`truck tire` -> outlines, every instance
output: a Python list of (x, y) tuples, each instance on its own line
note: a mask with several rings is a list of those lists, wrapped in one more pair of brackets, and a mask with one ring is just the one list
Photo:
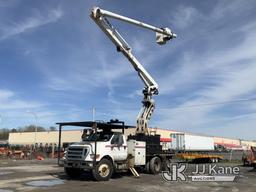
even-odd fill
[(98, 181), (108, 181), (111, 177), (113, 173), (113, 169), (114, 170), (112, 162), (109, 160), (104, 158), (104, 159), (101, 160), (95, 167), (92, 171), (92, 174), (95, 180)]
[(82, 169), (68, 168), (63, 169), (65, 170), (66, 175), (70, 178), (78, 178), (83, 174), (83, 170)]
[(157, 157), (153, 157), (150, 161), (149, 166), (151, 175), (152, 174), (157, 174), (161, 172), (162, 168), (162, 163), (160, 158), (156, 156)]

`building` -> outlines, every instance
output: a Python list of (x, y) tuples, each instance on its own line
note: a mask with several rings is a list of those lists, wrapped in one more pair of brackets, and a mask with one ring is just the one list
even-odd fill
[[(59, 134), (59, 132), (57, 131), (49, 131), (45, 132), (27, 132), (13, 133), (9, 133), (9, 144), (14, 145), (30, 145), (36, 143), (41, 144), (43, 145), (52, 143), (53, 144), (58, 144)], [(77, 142), (81, 141), (81, 136), (83, 132), (82, 128), (81, 130), (66, 130), (62, 132), (62, 143), (65, 142)]]
[[(53, 144), (58, 144), (59, 135), (59, 131), (49, 131), (45, 132), (36, 132), (38, 133), (32, 132), (25, 132), (13, 133), (9, 133), (9, 144), (14, 145), (30, 145), (36, 143), (41, 144), (43, 145), (52, 143)], [(81, 141), (81, 137), (83, 133), (83, 129), (78, 129), (80, 130), (62, 130), (61, 137), (61, 141), (62, 143), (79, 142)], [(157, 128), (153, 128), (155, 129), (150, 129), (151, 134), (153, 132), (156, 134), (160, 134), (162, 139), (163, 138), (170, 138), (170, 134), (176, 132), (174, 131)], [(125, 135), (134, 135), (135, 133), (135, 128), (131, 128), (133, 129), (125, 129)]]
[[(59, 135), (59, 131), (47, 131), (45, 132), (30, 132), (10, 133), (9, 136), (9, 144), (14, 145), (30, 145), (36, 143), (39, 145), (52, 144), (58, 144)], [(254, 141), (250, 141), (220, 137), (213, 137), (214, 139), (214, 143), (217, 145), (221, 145), (228, 148), (232, 148), (236, 149), (241, 148), (241, 146), (247, 147), (252, 146), (256, 146), (256, 142)], [(63, 143), (79, 142), (81, 141), (81, 137), (83, 133), (83, 129), (78, 129), (80, 130), (62, 130), (61, 139), (61, 143), (63, 146)], [(178, 133), (177, 131), (158, 128), (151, 128), (149, 133), (157, 134), (161, 135), (161, 140), (166, 141), (170, 141), (170, 134), (173, 133)], [(125, 129), (125, 135), (134, 135), (135, 133), (135, 128), (130, 128), (132, 129)]]

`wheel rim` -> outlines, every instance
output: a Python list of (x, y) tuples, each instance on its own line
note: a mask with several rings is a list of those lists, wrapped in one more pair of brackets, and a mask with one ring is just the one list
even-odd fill
[(156, 171), (160, 171), (161, 168), (160, 163), (161, 162), (155, 161), (154, 166)]
[(99, 167), (98, 171), (100, 176), (103, 177), (107, 177), (109, 175), (110, 171), (109, 166), (106, 164), (101, 164)]

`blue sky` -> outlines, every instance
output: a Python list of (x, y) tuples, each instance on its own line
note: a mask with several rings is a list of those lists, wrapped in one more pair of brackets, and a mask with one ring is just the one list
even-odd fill
[(116, 21), (111, 21), (131, 46), (135, 55), (159, 84), (159, 95), (154, 97), (156, 101), (156, 109), (149, 126), (212, 135), (227, 136), (236, 138), (255, 139), (256, 111), (255, 100), (243, 102), (225, 102), (255, 98), (256, 88), (256, 14), (255, 10), (256, 2), (252, 0), (242, 1), (216, 0), (198, 1), (121, 1), (117, 0), (95, 1), (44, 1), (0, 0), (0, 64), (1, 68), (0, 89), (0, 127), (6, 127), (11, 128), (35, 123), (35, 119), (29, 111), (36, 113), (38, 117), (38, 124), (49, 127), (60, 121), (71, 121), (92, 120), (91, 108), (96, 107), (96, 119), (108, 120), (114, 118), (124, 120), (129, 124), (135, 124), (137, 114), (141, 106), (143, 84), (128, 61), (119, 53), (115, 49), (113, 45), (89, 17), (90, 9), (96, 6), (161, 27), (168, 27), (178, 34), (178, 38), (161, 47), (155, 43), (155, 34), (150, 31)]

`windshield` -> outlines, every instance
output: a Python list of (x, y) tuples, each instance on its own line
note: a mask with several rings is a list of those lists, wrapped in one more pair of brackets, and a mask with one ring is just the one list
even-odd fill
[(94, 133), (90, 135), (83, 139), (83, 141), (101, 141), (105, 142), (110, 140), (113, 134), (112, 132), (107, 132), (109, 133), (103, 132), (97, 132), (99, 133)]

